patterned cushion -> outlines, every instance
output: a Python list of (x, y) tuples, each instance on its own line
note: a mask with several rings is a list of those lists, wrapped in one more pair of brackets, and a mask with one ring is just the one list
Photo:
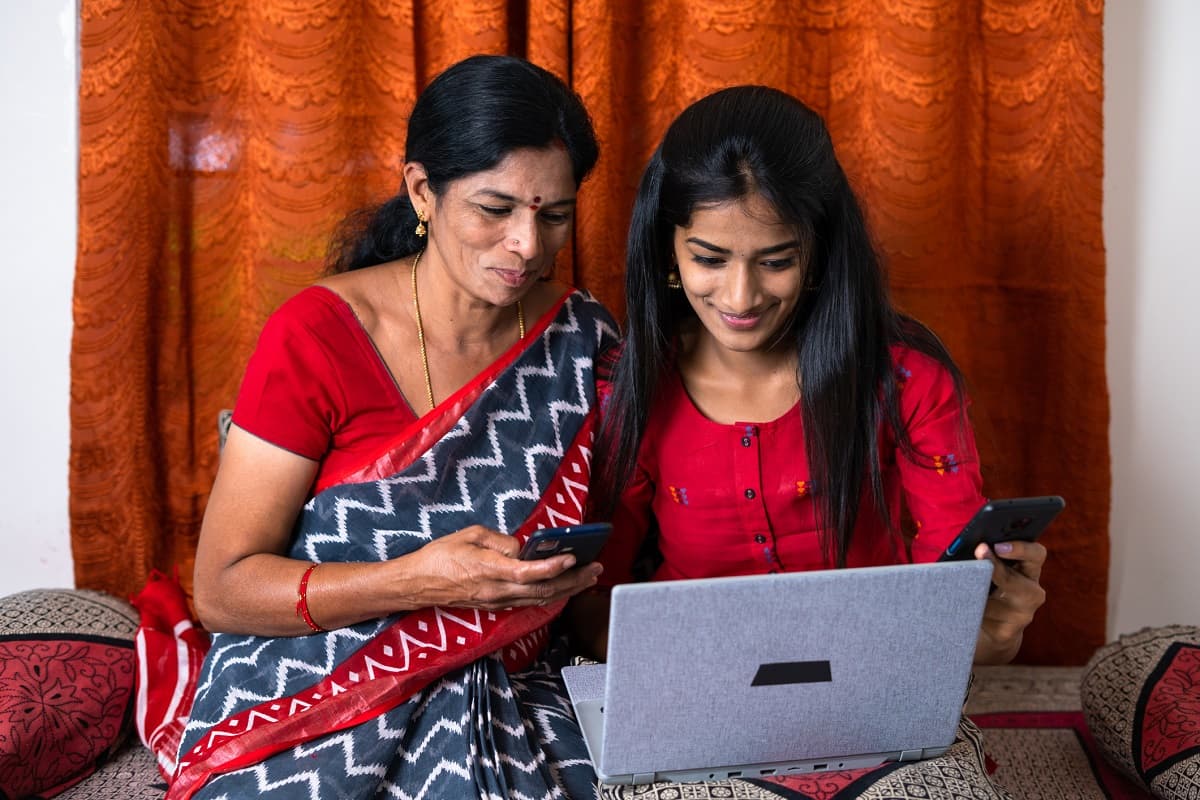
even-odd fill
[(1098, 651), (1087, 664), (1081, 684), (1081, 701), (1088, 725), (1108, 760), (1160, 799), (1200, 798), (1200, 627), (1170, 626), (1146, 629), (1122, 637)]
[(55, 795), (93, 771), (99, 761), (119, 748), (128, 732), (133, 695), (135, 664), (133, 639), (137, 625), (137, 614), (128, 603), (100, 592), (61, 589), (28, 591), (0, 598), (0, 796)]

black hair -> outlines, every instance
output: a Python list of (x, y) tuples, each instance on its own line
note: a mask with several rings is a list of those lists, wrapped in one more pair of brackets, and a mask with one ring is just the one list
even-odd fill
[[(599, 151), (592, 123), (580, 98), (553, 74), (525, 60), (508, 56), (476, 55), (456, 63), (438, 75), (418, 97), (408, 122), (405, 161), (423, 164), (432, 191), (438, 195), (455, 179), (493, 168), (510, 153), (521, 148), (542, 148), (561, 143), (570, 158), (577, 188), (595, 165)], [(340, 225), (330, 246), (327, 262), (329, 273), (348, 271), (391, 261), (418, 252), (425, 244), (414, 232), (418, 221), (407, 192), (403, 190), (381, 205), (353, 212)]]
[(891, 519), (883, 489), (879, 447), (881, 428), (888, 424), (905, 454), (921, 463), (899, 414), (898, 391), (889, 347), (900, 342), (934, 358), (949, 370), (962, 405), (962, 377), (944, 346), (930, 330), (892, 306), (884, 274), (858, 202), (835, 155), (832, 142), (821, 116), (790, 95), (764, 86), (739, 86), (716, 92), (689, 106), (671, 125), (642, 175), (628, 236), (626, 274), (627, 333), (612, 375), (613, 384), (597, 450), (596, 492), (602, 508), (612, 510), (633, 469), (652, 405), (671, 363), (681, 325), (695, 314), (682, 291), (668, 287), (675, 227), (687, 225), (695, 208), (760, 194), (796, 232), (807, 260), (802, 296), (784, 339), (795, 342), (802, 418), (823, 549), (831, 563), (844, 567), (866, 490), (886, 527), (897, 535), (900, 521)]

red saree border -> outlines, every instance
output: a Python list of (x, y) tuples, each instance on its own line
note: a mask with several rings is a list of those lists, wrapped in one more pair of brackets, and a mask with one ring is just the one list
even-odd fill
[(315, 489), (318, 493), (335, 485), (373, 481), (401, 472), (447, 433), (492, 382), (530, 347), (537, 343), (558, 314), (561, 308), (577, 290), (569, 288), (535, 324), (524, 338), (514, 343), (504, 354), (457, 391), (403, 430), (381, 450), (381, 455), (373, 462), (338, 475), (332, 475)]

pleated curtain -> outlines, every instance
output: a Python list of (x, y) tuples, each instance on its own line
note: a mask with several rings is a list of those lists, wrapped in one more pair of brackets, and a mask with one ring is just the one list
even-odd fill
[(475, 52), (526, 56), (564, 78), (585, 100), (601, 137), (601, 162), (582, 190), (574, 240), (557, 261), (559, 277), (591, 290), (621, 318), (624, 239), (637, 179), (668, 122), (688, 103), (716, 89), (738, 83), (763, 83), (794, 93), (826, 117), (843, 164), (863, 200), (898, 303), (940, 333), (967, 375), (989, 497), (1062, 493), (1069, 507), (1044, 540), (1052, 555), (1043, 579), (1050, 597), (1027, 634), (1021, 660), (1034, 663), (1081, 663), (1104, 638), (1108, 563), (1109, 469), (1102, 228), (1102, 1), (1098, 0), (525, 0), (187, 0), (82, 0), (78, 251), (71, 364), (71, 533), (77, 585), (128, 595), (142, 586), (150, 569), (178, 570), (187, 587), (204, 504), (217, 466), (216, 414), (233, 405), (242, 372), (264, 320), (280, 303), (320, 275), (330, 230), (347, 211), (391, 196), (399, 186), (407, 114), (419, 90), (443, 68)]

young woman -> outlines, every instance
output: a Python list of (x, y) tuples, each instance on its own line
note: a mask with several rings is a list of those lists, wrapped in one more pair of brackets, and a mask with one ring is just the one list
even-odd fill
[(205, 662), (168, 797), (364, 798), (382, 796), (470, 797), (591, 795), (594, 778), (582, 740), (543, 654), (548, 624), (572, 595), (596, 582), (598, 565), (576, 567), (572, 556), (519, 561), (520, 540), (532, 530), (583, 514), (561, 481), (585, 484), (594, 413), (593, 358), (616, 334), (610, 315), (590, 297), (543, 278), (569, 237), (577, 190), (599, 155), (583, 104), (555, 76), (521, 59), (479, 56), (449, 67), (420, 95), (409, 119), (402, 192), (352, 226), (333, 257), (334, 274), (288, 301), (268, 321), (247, 371), (202, 527), (195, 566), (195, 605), (206, 628), (217, 633)]
[[(861, 213), (820, 116), (783, 92), (745, 85), (720, 91), (693, 104), (671, 125), (641, 179), (628, 242), (626, 292), (628, 319), (625, 342), (614, 367), (599, 448), (601, 492), (613, 502), (614, 533), (604, 552), (605, 586), (625, 580), (649, 530), (657, 528), (657, 579), (692, 578), (934, 560), (983, 502), (979, 467), (958, 370), (934, 333), (893, 307)], [(983, 544), (974, 555), (995, 560), (995, 590), (988, 603), (975, 657), (983, 664), (1010, 660), (1044, 595), (1038, 581), (1046, 550), (1038, 544), (1015, 543), (992, 552)], [(576, 599), (576, 617), (598, 654), (604, 651), (606, 598), (593, 591)], [(916, 533), (909, 539), (900, 533), (905, 512)]]

